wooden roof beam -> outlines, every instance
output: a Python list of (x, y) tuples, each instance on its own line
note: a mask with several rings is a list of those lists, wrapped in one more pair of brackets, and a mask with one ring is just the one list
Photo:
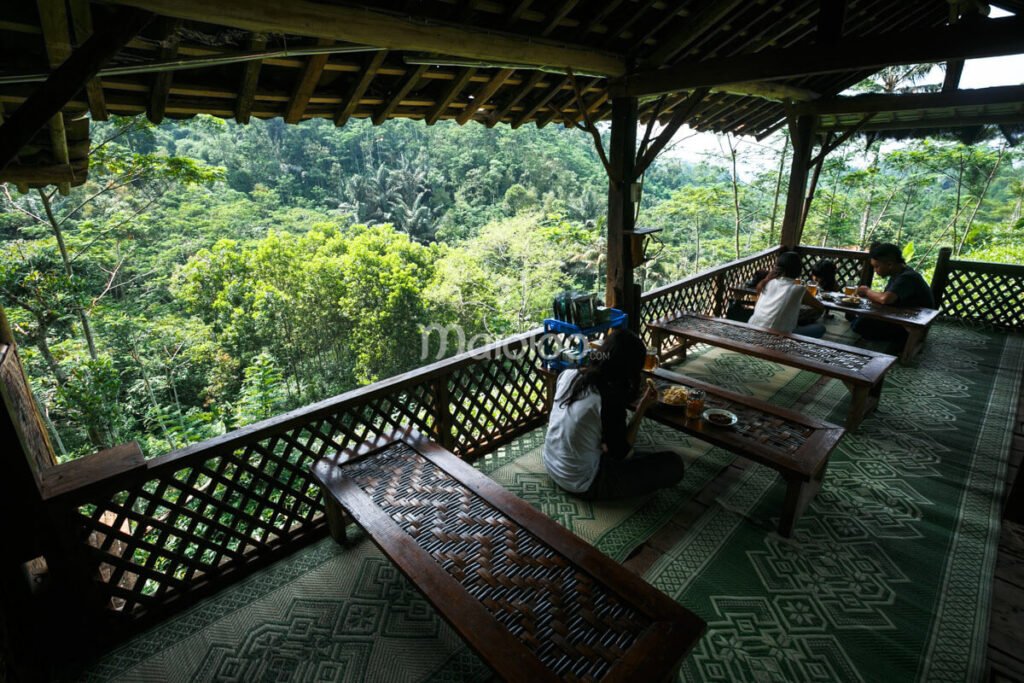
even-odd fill
[[(565, 109), (571, 105), (576, 104), (578, 110), (579, 118), (583, 118), (583, 112), (579, 107), (580, 102), (584, 101), (582, 96), (599, 83), (601, 79), (594, 78), (589, 80), (580, 88), (579, 95), (574, 91), (568, 94), (567, 98), (559, 104), (549, 105), (550, 112), (542, 118), (536, 119), (536, 124), (538, 128), (543, 128), (559, 117), (563, 116), (563, 123), (570, 125), (574, 120), (570, 117), (564, 114)], [(591, 112), (590, 107), (586, 107), (586, 113), (588, 117)]]
[(487, 121), (486, 125), (489, 129), (499, 122), (525, 97), (531, 94), (540, 81), (544, 78), (545, 74), (544, 72), (537, 71), (532, 73), (527, 80), (504, 105), (495, 109)]
[(551, 18), (541, 32), (540, 35), (546, 37), (551, 34), (554, 30), (573, 8), (578, 4), (579, 0), (564, 0), (561, 5), (553, 14)]
[(490, 81), (481, 87), (471, 98), (465, 109), (456, 119), (460, 125), (467, 123), (490, 99), (495, 93), (509, 78), (514, 73), (514, 69), (502, 69), (495, 74)]
[(428, 52), (484, 60), (542, 66), (620, 77), (626, 70), (625, 61), (621, 56), (581, 46), (502, 32), (408, 19), (359, 8), (315, 3), (308, 0), (293, 0), (287, 3), (269, 0), (113, 0), (117, 3), (148, 10), (161, 15), (234, 27), (256, 32), (272, 32), (341, 40), (391, 49)]
[(445, 92), (430, 111), (425, 115), (425, 122), (429, 125), (434, 125), (463, 90), (477, 72), (477, 68), (467, 68), (462, 70), (456, 78), (448, 87)]
[(87, 161), (83, 160), (72, 164), (65, 164), (42, 166), (28, 166), (10, 165), (0, 173), (0, 182), (10, 182), (20, 187), (40, 187), (48, 185), (63, 185), (80, 184), (87, 174), (88, 166)]
[(952, 26), (889, 33), (869, 38), (849, 39), (835, 46), (816, 46), (769, 50), (727, 59), (683, 62), (666, 69), (641, 72), (626, 76), (612, 84), (612, 96), (646, 96), (702, 87), (711, 87), (744, 81), (761, 81), (847, 71), (877, 69), (885, 66), (1010, 55), (1024, 52), (1024, 17), (1015, 16), (960, 23)]
[(628, 18), (614, 26), (610, 27), (607, 33), (604, 37), (603, 44), (607, 46), (624, 34), (627, 30), (658, 2), (658, 0), (644, 0), (640, 6), (632, 8)]
[[(147, 111), (147, 118), (157, 125), (163, 120), (167, 106), (173, 75), (171, 71), (156, 73), (153, 79)], [(160, 46), (157, 53), (157, 60), (170, 60), (176, 58), (180, 41), (178, 33), (182, 24), (182, 20), (168, 19), (160, 19)]]
[(820, 0), (816, 38), (816, 43), (823, 45), (836, 45), (842, 38), (846, 11), (847, 0)]
[(781, 83), (764, 81), (765, 82), (744, 82), (728, 84), (711, 88), (713, 92), (756, 98), (777, 102), (802, 102), (820, 99), (820, 94), (811, 90)]
[(658, 47), (646, 61), (649, 67), (658, 67), (667, 63), (687, 47), (696, 39), (719, 23), (738, 8), (745, 4), (746, 0), (723, 0), (719, 2), (712, 2), (705, 10), (690, 18), (675, 32), (658, 41)]
[[(89, 0), (70, 0), (73, 32), (77, 47), (82, 45), (93, 33), (93, 27)], [(102, 83), (99, 77), (95, 77), (88, 80), (86, 86), (86, 92), (92, 119), (96, 121), (106, 121), (108, 117)]]
[(33, 93), (9, 118), (4, 125), (4, 135), (0, 136), (0, 169), (4, 168), (17, 156), (18, 152), (47, 121), (60, 112), (108, 60), (153, 19), (152, 14), (141, 11), (124, 11), (112, 21), (107, 22), (53, 72), (48, 80)]
[(841, 96), (795, 105), (794, 110), (797, 114), (835, 115), (945, 108), (951, 107), (1019, 103), (1024, 103), (1024, 85), (1016, 85), (947, 92), (890, 94), (869, 94), (854, 96)]
[[(259, 76), (263, 62), (259, 60), (254, 60), (245, 64), (242, 79), (240, 83), (235, 106), (235, 122), (245, 124), (249, 123), (258, 85)], [(250, 50), (261, 50), (265, 48), (267, 41), (266, 35), (257, 33), (250, 35), (246, 46)]]
[[(309, 56), (302, 76), (296, 86), (286, 110), (285, 117), (286, 123), (294, 124), (300, 122), (311, 98), (319, 82), (325, 66), (329, 58), (327, 54)], [(334, 41), (322, 38), (317, 41), (318, 46), (330, 46)]]
[[(957, 116), (914, 120), (872, 121), (859, 127), (860, 131), (868, 132), (905, 131), (921, 129), (958, 129), (989, 125), (996, 126), (1019, 125), (1024, 124), (1024, 107), (1016, 113), (1008, 113), (995, 115)], [(819, 129), (825, 131), (835, 131), (853, 128), (856, 124), (831, 125), (827, 123), (822, 123)]]
[[(61, 65), (72, 53), (68, 19), (63, 0), (36, 0), (49, 65), (52, 71)], [(68, 165), (70, 160), (64, 118), (62, 113), (58, 112), (49, 121), (49, 133), (51, 148), (51, 156), (56, 165)], [(60, 194), (67, 195), (70, 191), (70, 182), (62, 181), (57, 183)]]
[(375, 125), (379, 125), (388, 119), (390, 114), (394, 112), (398, 105), (418, 83), (423, 73), (428, 67), (425, 65), (421, 65), (413, 69), (404, 82), (384, 106), (374, 113), (372, 120)]
[(527, 109), (525, 110), (512, 122), (511, 126), (514, 130), (521, 126), (543, 108), (557, 95), (567, 86), (571, 83), (570, 77), (565, 77), (552, 86), (550, 91)]
[(606, 0), (588, 20), (586, 24), (578, 31), (578, 37), (583, 38), (589, 33), (595, 30), (597, 26), (621, 4), (624, 0)]
[(343, 126), (352, 115), (375, 77), (388, 54), (385, 49), (370, 56), (366, 66), (342, 101), (342, 105), (334, 117), (335, 126)]
[(509, 15), (506, 23), (510, 25), (513, 24), (521, 18), (523, 14), (528, 8), (532, 0), (520, 0), (513, 5), (512, 6), (513, 8)]

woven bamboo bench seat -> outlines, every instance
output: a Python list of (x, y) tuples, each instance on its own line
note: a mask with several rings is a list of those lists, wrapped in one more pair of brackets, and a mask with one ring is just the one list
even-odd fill
[(311, 468), (324, 493), (332, 536), (340, 543), (346, 542), (345, 525), (351, 519), (358, 524), (501, 679), (517, 681), (561, 680), (658, 681), (672, 675), (704, 632), (704, 621), (444, 449), (409, 429), (384, 435), (355, 449), (318, 460)]
[(737, 425), (719, 428), (700, 419), (687, 419), (684, 406), (670, 406), (659, 402), (650, 408), (646, 416), (723, 449), (776, 470), (786, 483), (787, 489), (778, 525), (779, 534), (789, 538), (796, 522), (822, 485), (830, 455), (845, 432), (843, 428), (791, 410), (775, 406), (761, 400), (729, 391), (665, 369), (657, 369), (649, 373), (661, 390), (674, 384), (705, 390), (705, 407), (726, 409), (738, 417)]
[(666, 338), (672, 336), (680, 339), (681, 344), (664, 355), (681, 354), (685, 359), (686, 347), (692, 343), (702, 343), (760, 358), (841, 380), (851, 392), (851, 401), (845, 424), (847, 429), (855, 429), (865, 416), (877, 406), (886, 373), (897, 360), (894, 356), (878, 352), (819, 339), (784, 333), (729, 320), (714, 318), (696, 313), (684, 312), (648, 324), (656, 348), (663, 351)]

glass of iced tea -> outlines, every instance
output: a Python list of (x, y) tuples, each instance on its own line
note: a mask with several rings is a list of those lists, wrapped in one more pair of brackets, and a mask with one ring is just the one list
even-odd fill
[(686, 415), (688, 419), (695, 419), (700, 417), (704, 409), (705, 393), (703, 390), (691, 388), (687, 392)]

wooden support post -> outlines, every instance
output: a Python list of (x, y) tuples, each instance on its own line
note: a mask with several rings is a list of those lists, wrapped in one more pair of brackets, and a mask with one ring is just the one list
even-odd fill
[(52, 73), (50, 77), (12, 114), (3, 127), (3, 133), (0, 137), (0, 170), (4, 169), (17, 155), (20, 149), (83, 88), (88, 80), (95, 76), (102, 66), (151, 21), (152, 13), (135, 10), (126, 10), (113, 20), (106, 23)]
[(942, 299), (948, 283), (950, 268), (950, 260), (952, 253), (952, 247), (942, 247), (939, 251), (935, 269), (933, 274), (931, 286), (935, 307), (938, 310), (942, 310)]
[(802, 235), (805, 193), (814, 141), (814, 131), (818, 117), (811, 115), (801, 115), (790, 121), (790, 131), (793, 153), (787, 198), (780, 238), (780, 245), (792, 248), (797, 246)]
[(635, 210), (631, 190), (636, 150), (636, 132), (638, 120), (638, 100), (634, 98), (617, 98), (612, 101), (612, 119), (609, 158), (608, 230), (607, 243), (607, 274), (606, 297), (607, 305), (621, 308), (629, 315), (629, 327), (635, 331), (639, 329), (638, 311), (633, 308), (635, 300), (630, 232), (634, 229)]
[[(158, 124), (162, 122), (166, 111), (173, 76), (173, 72), (168, 71), (155, 74), (152, 83), (147, 111), (147, 117), (151, 122)], [(159, 21), (160, 29), (160, 45), (157, 51), (157, 60), (169, 60), (177, 56), (180, 41), (179, 32), (182, 21), (174, 19), (164, 19)]]
[(453, 423), (450, 405), (451, 398), (448, 386), (449, 380), (449, 375), (442, 375), (433, 381), (434, 401), (434, 428), (436, 441), (446, 449), (453, 450), (456, 445), (452, 431)]

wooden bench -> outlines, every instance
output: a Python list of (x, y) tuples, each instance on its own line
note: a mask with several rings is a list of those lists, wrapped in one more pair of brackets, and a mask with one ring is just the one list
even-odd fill
[(665, 339), (671, 335), (681, 339), (681, 345), (671, 350), (670, 354), (685, 354), (687, 345), (698, 342), (726, 349), (841, 380), (851, 392), (851, 401), (845, 425), (847, 429), (855, 429), (865, 416), (876, 407), (883, 385), (885, 374), (896, 361), (895, 356), (818, 339), (780, 332), (733, 321), (715, 318), (696, 313), (685, 312), (675, 316), (648, 323), (656, 348), (663, 351)]
[(343, 544), (349, 514), (478, 654), (503, 679), (515, 681), (594, 680), (662, 680), (673, 674), (707, 627), (701, 619), (441, 447), (409, 430), (387, 434), (354, 450), (317, 460), (311, 471), (323, 489), (331, 534)]
[(778, 407), (761, 400), (726, 390), (665, 369), (656, 369), (650, 374), (662, 390), (673, 384), (703, 389), (706, 393), (705, 404), (707, 408), (722, 408), (738, 415), (737, 425), (720, 428), (701, 419), (687, 419), (684, 406), (670, 406), (660, 402), (649, 409), (646, 416), (716, 446), (778, 471), (788, 486), (778, 527), (779, 534), (789, 538), (796, 522), (821, 487), (830, 455), (845, 431), (842, 427), (787, 409)]

